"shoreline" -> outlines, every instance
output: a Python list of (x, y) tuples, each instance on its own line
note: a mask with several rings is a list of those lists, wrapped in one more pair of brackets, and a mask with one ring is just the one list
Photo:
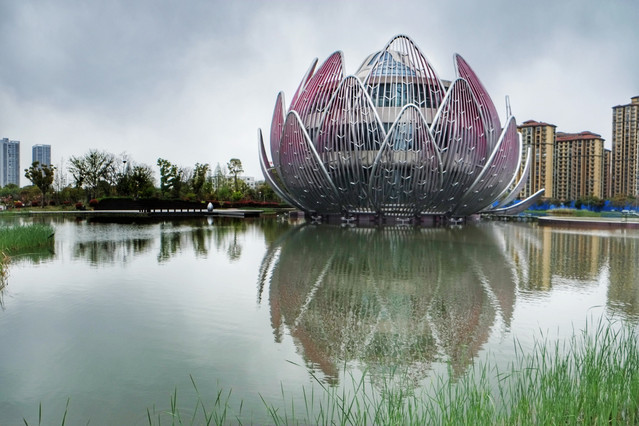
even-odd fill
[(620, 217), (618, 218), (604, 217), (600, 218), (592, 217), (572, 217), (550, 216), (541, 216), (537, 218), (539, 226), (557, 226), (577, 228), (596, 229), (639, 229), (639, 218)]

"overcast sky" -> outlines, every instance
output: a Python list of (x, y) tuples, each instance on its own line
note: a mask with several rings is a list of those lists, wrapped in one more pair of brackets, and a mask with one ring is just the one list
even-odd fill
[(277, 93), (283, 89), (288, 103), (313, 58), (323, 60), (336, 50), (344, 51), (347, 74), (353, 73), (367, 55), (382, 48), (394, 34), (406, 34), (414, 40), (443, 79), (453, 78), (453, 53), (460, 53), (483, 81), (504, 121), (506, 94), (518, 123), (531, 119), (555, 124), (558, 131), (577, 132), (586, 130), (601, 134), (610, 148), (612, 106), (630, 103), (630, 97), (639, 95), (639, 0), (553, 0), (411, 1), (170, 1), (154, 0), (52, 1), (0, 0), (0, 136), (21, 141), (21, 168), (29, 167), (33, 144), (51, 144), (53, 164), (84, 154), (91, 148), (127, 155), (134, 161), (154, 166), (159, 156), (186, 168), (198, 162), (225, 165), (230, 158), (240, 158), (246, 175), (262, 179), (257, 153), (257, 127), (268, 131)]

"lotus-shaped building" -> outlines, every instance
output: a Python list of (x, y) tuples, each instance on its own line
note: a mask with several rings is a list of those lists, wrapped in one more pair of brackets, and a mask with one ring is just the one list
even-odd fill
[[(335, 52), (316, 70), (317, 58), (313, 61), (287, 108), (282, 92), (277, 97), (270, 133), (270, 161), (259, 130), (258, 134), (261, 166), (266, 180), (281, 198), (316, 219), (377, 222), (410, 221), (417, 223), (432, 223), (445, 218), (461, 218), (482, 211), (500, 209), (515, 199), (527, 177), (528, 165), (522, 167), (522, 147), (514, 117), (508, 117), (503, 128), (493, 103), (477, 76), (461, 56), (454, 55), (457, 78), (451, 82), (440, 79), (418, 47), (407, 36), (399, 35), (390, 40), (384, 48), (366, 58), (355, 74), (344, 77), (342, 52)], [(516, 206), (523, 209), (534, 201), (532, 197)]]

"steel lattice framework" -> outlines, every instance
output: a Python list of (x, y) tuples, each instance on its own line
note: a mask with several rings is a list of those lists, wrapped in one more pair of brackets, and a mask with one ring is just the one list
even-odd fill
[(270, 131), (270, 161), (259, 129), (258, 140), (261, 166), (266, 180), (285, 201), (313, 216), (367, 216), (376, 218), (395, 217), (464, 217), (478, 212), (501, 208), (515, 199), (527, 177), (529, 164), (522, 168), (522, 146), (514, 117), (509, 116), (503, 129), (493, 102), (475, 73), (461, 56), (454, 55), (457, 78), (451, 82), (440, 80), (422, 52), (408, 36), (399, 35), (392, 38), (382, 50), (369, 56), (354, 75), (344, 76), (342, 52), (335, 52), (317, 69), (318, 60), (314, 60), (302, 80), (287, 111), (283, 92), (278, 93)]

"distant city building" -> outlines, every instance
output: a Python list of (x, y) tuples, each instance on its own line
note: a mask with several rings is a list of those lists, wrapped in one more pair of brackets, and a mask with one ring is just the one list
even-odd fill
[(639, 96), (631, 97), (631, 103), (626, 105), (613, 106), (612, 141), (612, 196), (621, 195), (637, 196), (639, 193)]
[(12, 183), (18, 185), (20, 184), (20, 142), (11, 140), (4, 138), (0, 140), (0, 188)]
[(51, 145), (38, 144), (37, 145), (33, 145), (32, 150), (32, 163), (37, 161), (41, 165), (51, 165)]
[[(555, 139), (555, 133), (556, 125), (530, 120), (517, 127), (522, 139), (524, 155), (529, 147), (531, 148), (530, 154), (532, 157), (532, 162), (528, 180), (520, 194), (520, 198), (526, 198), (530, 196), (541, 189), (545, 189), (544, 198), (551, 198), (555, 197), (554, 190), (553, 174)], [(521, 165), (525, 164), (525, 158)]]
[(554, 173), (553, 180), (554, 184), (553, 193), (554, 197), (564, 201), (575, 200), (592, 195), (602, 199), (604, 195), (605, 175), (604, 141), (600, 135), (587, 131), (578, 133), (569, 133), (557, 132), (554, 157), (555, 161), (553, 169)]
[(244, 181), (247, 185), (248, 187), (252, 189), (256, 189), (257, 185), (256, 181), (254, 177), (253, 177), (244, 176), (239, 178)]

